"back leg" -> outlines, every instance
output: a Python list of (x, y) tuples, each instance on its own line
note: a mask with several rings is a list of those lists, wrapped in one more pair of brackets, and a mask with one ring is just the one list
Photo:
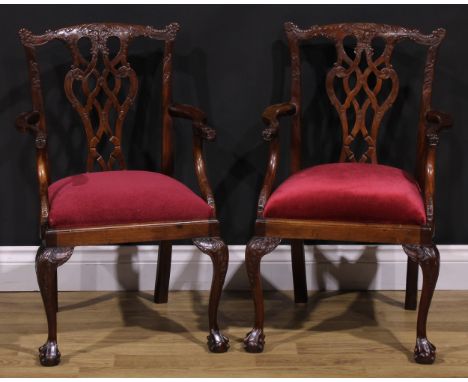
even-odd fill
[(293, 275), (294, 291), (295, 303), (306, 303), (308, 299), (307, 286), (306, 274), (305, 261), (304, 248), (304, 244), (303, 240), (292, 240), (291, 243), (292, 273)]
[(168, 302), (168, 294), (170, 277), (172, 254), (172, 242), (168, 241), (161, 241), (159, 245), (158, 254), (157, 272), (155, 285), (154, 298), (154, 302), (159, 304)]
[(416, 310), (417, 306), (418, 288), (418, 272), (419, 270), (418, 263), (409, 258), (407, 260), (406, 290), (405, 299), (405, 310)]

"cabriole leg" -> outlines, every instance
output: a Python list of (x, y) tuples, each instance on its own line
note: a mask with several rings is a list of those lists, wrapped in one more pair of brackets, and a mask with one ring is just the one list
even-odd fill
[(209, 303), (209, 327), (210, 333), (208, 337), (208, 347), (211, 352), (218, 353), (222, 353), (227, 351), (229, 347), (229, 339), (220, 332), (217, 320), (217, 314), (221, 295), (227, 270), (229, 257), (228, 249), (224, 242), (219, 238), (197, 238), (192, 241), (202, 252), (210, 256), (213, 264), (213, 272)]
[(255, 311), (255, 321), (253, 329), (247, 334), (244, 340), (244, 346), (247, 352), (258, 353), (264, 350), (265, 336), (263, 331), (264, 317), (264, 304), (260, 270), (260, 264), (262, 257), (274, 250), (280, 243), (282, 239), (269, 237), (253, 237), (247, 245), (245, 257), (245, 261), (253, 298)]
[(431, 364), (435, 361), (436, 353), (436, 347), (427, 339), (426, 328), (428, 314), (431, 302), (439, 274), (440, 259), (437, 247), (434, 245), (421, 246), (417, 245), (406, 245), (403, 247), (409, 258), (420, 265), (423, 275), (423, 283), (420, 300), (417, 322), (417, 334), (416, 345), (414, 351), (414, 358), (417, 363), (426, 364)]
[(39, 286), (46, 313), (48, 325), (48, 337), (46, 343), (39, 348), (39, 357), (40, 363), (44, 366), (56, 366), (60, 361), (60, 354), (57, 343), (57, 313), (58, 309), (57, 300), (57, 268), (69, 259), (73, 252), (73, 248), (68, 247), (64, 248), (50, 247), (49, 248), (41, 246), (38, 250), (36, 257), (36, 272)]

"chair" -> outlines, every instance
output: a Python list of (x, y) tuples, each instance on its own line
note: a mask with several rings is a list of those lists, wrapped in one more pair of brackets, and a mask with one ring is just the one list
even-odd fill
[[(180, 25), (173, 23), (160, 30), (149, 26), (106, 23), (78, 25), (36, 35), (23, 28), (19, 33), (27, 57), (31, 87), (33, 111), (21, 114), (15, 123), (21, 131), (28, 131), (35, 137), (40, 203), (40, 232), (41, 244), (36, 257), (36, 272), (48, 321), (48, 339), (38, 352), (41, 365), (52, 366), (61, 362), (57, 342), (57, 268), (69, 259), (75, 246), (160, 241), (154, 302), (167, 303), (171, 261), (172, 240), (191, 239), (200, 250), (210, 256), (213, 264), (213, 275), (209, 304), (209, 328), (208, 345), (211, 352), (226, 352), (229, 340), (220, 333), (217, 322), (217, 311), (228, 263), (228, 249), (219, 236), (219, 223), (216, 218), (214, 197), (207, 178), (202, 150), (204, 140), (212, 141), (215, 137), (215, 131), (207, 126), (205, 113), (195, 107), (171, 102), (171, 88), (173, 45)], [(121, 147), (122, 131), (125, 117), (137, 94), (138, 78), (127, 60), (129, 43), (136, 37), (146, 37), (164, 42), (162, 78), (162, 173), (127, 170)], [(64, 84), (66, 96), (84, 124), (87, 144), (87, 173), (66, 177), (51, 184), (47, 154), (47, 130), (36, 48), (55, 39), (62, 41), (70, 50), (73, 62), (65, 77)], [(193, 153), (196, 175), (203, 199), (183, 184), (172, 178), (173, 157), (172, 126), (174, 117), (192, 120), (193, 132)], [(79, 39), (88, 39), (91, 45), (89, 60), (83, 56), (78, 45)], [(110, 38), (119, 38), (119, 51), (113, 57), (107, 45)], [(107, 161), (100, 151), (104, 143), (112, 146)]]
[[(263, 256), (273, 251), (283, 238), (290, 239), (295, 302), (307, 302), (307, 294), (304, 255), (304, 239), (309, 239), (402, 244), (408, 258), (406, 309), (416, 309), (418, 263), (422, 269), (423, 283), (417, 322), (417, 336), (414, 357), (417, 363), (432, 363), (435, 359), (435, 348), (426, 337), (426, 321), (439, 270), (439, 253), (432, 241), (434, 230), (434, 201), (436, 148), (441, 130), (451, 127), (452, 123), (450, 116), (431, 109), (431, 96), (437, 50), (445, 35), (444, 29), (438, 29), (427, 35), (403, 27), (365, 23), (324, 25), (303, 29), (288, 21), (285, 26), (291, 57), (291, 101), (270, 106), (263, 112), (263, 120), (267, 126), (263, 132), (263, 138), (270, 143), (268, 166), (259, 197), (254, 237), (249, 241), (246, 250), (246, 266), (255, 305), (255, 321), (253, 329), (246, 336), (244, 343), (247, 352), (262, 352), (264, 347), (264, 312), (260, 270), (260, 262)], [(326, 89), (329, 99), (339, 115), (343, 135), (339, 163), (331, 163), (301, 169), (301, 75), (300, 42), (319, 37), (332, 40), (336, 48), (336, 61), (326, 76)], [(418, 128), (417, 167), (414, 178), (403, 170), (378, 164), (376, 147), (377, 135), (381, 120), (396, 98), (398, 91), (398, 76), (391, 63), (392, 53), (396, 44), (405, 39), (427, 46), (427, 57), (425, 66)], [(287, 115), (292, 116), (291, 139), (291, 176), (272, 192), (279, 161), (279, 118)], [(383, 40), (385, 45), (382, 53), (376, 58), (372, 43), (375, 38)], [(355, 40), (354, 55), (346, 52), (344, 40), (348, 35)], [(357, 155), (354, 144), (360, 138), (365, 143), (362, 155)], [(380, 93), (385, 85), (390, 89), (384, 98)], [(337, 84), (342, 84), (342, 93), (336, 90)], [(374, 85), (370, 84), (370, 76), (374, 76)]]

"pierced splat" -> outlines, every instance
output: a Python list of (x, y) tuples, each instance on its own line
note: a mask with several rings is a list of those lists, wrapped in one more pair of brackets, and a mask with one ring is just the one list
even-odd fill
[[(394, 46), (394, 41), (388, 41), (382, 54), (374, 60), (374, 51), (372, 47), (372, 34), (365, 34), (358, 41), (354, 51), (354, 60), (345, 51), (342, 38), (336, 41), (337, 61), (328, 73), (326, 81), (327, 93), (332, 103), (338, 112), (342, 127), (343, 135), (343, 145), (339, 161), (364, 162), (377, 162), (376, 149), (376, 139), (381, 120), (396, 98), (398, 91), (398, 77), (390, 62), (391, 56)], [(360, 133), (367, 145), (367, 150), (357, 159), (351, 146)], [(346, 95), (345, 102), (341, 102), (336, 93), (335, 82), (337, 78), (342, 80), (342, 87)], [(391, 81), (391, 90), (380, 103), (378, 97), (386, 81)], [(354, 112), (354, 122), (351, 127), (348, 117), (350, 107)], [(369, 121), (368, 114), (369, 107), (373, 110), (370, 125), (366, 125)], [(372, 87), (369, 82), (372, 73), (375, 77), (375, 83)], [(364, 57), (366, 65), (365, 69), (361, 69), (361, 64)], [(364, 101), (360, 102), (359, 95)], [(353, 77), (354, 82), (349, 81)]]
[[(83, 57), (78, 49), (78, 42), (76, 38), (67, 42), (73, 57), (73, 64), (71, 70), (66, 74), (64, 85), (66, 94), (72, 105), (79, 114), (84, 125), (89, 145), (87, 164), (88, 171), (93, 170), (95, 160), (103, 170), (113, 169), (117, 161), (118, 168), (125, 168), (125, 164), (121, 149), (121, 138), (122, 126), (129, 109), (133, 103), (138, 91), (138, 80), (136, 74), (127, 61), (128, 38), (121, 38), (119, 52), (111, 59), (109, 55), (109, 50), (107, 46), (107, 36), (99, 38), (91, 40), (91, 59), (88, 61)], [(105, 136), (113, 146), (107, 162), (103, 158), (97, 147), (102, 141)], [(124, 80), (128, 81), (128, 89), (124, 95), (124, 99), (121, 103), (118, 99)], [(83, 97), (82, 103), (75, 91), (75, 82), (81, 83), (81, 89)], [(93, 128), (91, 116), (94, 108), (98, 122), (97, 129)], [(112, 108), (117, 117), (115, 121), (111, 121)], [(103, 69), (99, 70), (100, 62)], [(102, 104), (99, 99), (104, 99)]]
[[(444, 36), (445, 30), (439, 29), (428, 35), (423, 35), (418, 31), (396, 26), (367, 23), (334, 24), (301, 29), (292, 23), (286, 23), (285, 28), (290, 45), (292, 62), (292, 102), (296, 105), (300, 105), (300, 76), (301, 72), (298, 45), (299, 40), (311, 39), (317, 37), (324, 37), (333, 41), (336, 48), (337, 58), (326, 79), (326, 87), (329, 98), (338, 113), (342, 129), (343, 139), (340, 161), (377, 163), (376, 145), (378, 130), (383, 118), (396, 99), (399, 88), (398, 76), (391, 63), (392, 54), (397, 43), (406, 39), (429, 46), (428, 58), (421, 109), (424, 113), (430, 108), (430, 92), (432, 84), (434, 53)], [(349, 37), (355, 39), (354, 54), (349, 54), (345, 48), (345, 40)], [(365, 150), (359, 157), (354, 147), (359, 138), (365, 142)], [(383, 51), (378, 55), (373, 46), (375, 39), (383, 40), (384, 46)], [(294, 123), (299, 127), (299, 121)]]
[[(127, 114), (137, 95), (138, 89), (137, 75), (128, 62), (128, 47), (133, 38), (143, 36), (166, 41), (164, 79), (167, 84), (170, 79), (169, 66), (172, 56), (170, 43), (174, 40), (179, 27), (176, 22), (159, 31), (149, 26), (115, 24), (87, 24), (47, 32), (42, 35), (34, 35), (29, 31), (24, 29), (20, 31), (21, 40), (28, 53), (30, 69), (36, 89), (32, 90), (37, 95), (35, 109), (41, 111), (42, 105), (42, 96), (40, 92), (40, 82), (34, 48), (55, 39), (63, 41), (69, 48), (72, 58), (71, 68), (65, 76), (64, 85), (66, 96), (79, 115), (84, 126), (88, 144), (87, 171), (93, 171), (97, 165), (101, 170), (111, 170), (115, 168), (125, 169), (126, 165), (121, 148), (122, 128)], [(90, 42), (89, 57), (80, 51), (79, 42), (84, 39)], [(108, 48), (109, 41), (115, 38), (119, 41), (118, 51), (113, 55)], [(106, 161), (100, 151), (107, 144), (111, 144), (111, 151)]]

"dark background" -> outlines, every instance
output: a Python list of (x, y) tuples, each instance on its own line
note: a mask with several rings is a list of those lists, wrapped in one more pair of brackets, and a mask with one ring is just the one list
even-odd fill
[[(371, 22), (396, 24), (419, 29), (426, 34), (439, 26), (447, 29), (447, 37), (441, 46), (433, 93), (433, 108), (453, 114), (455, 127), (443, 136), (438, 151), (436, 209), (436, 243), (468, 243), (468, 206), (465, 201), (468, 190), (467, 149), (468, 131), (464, 128), (468, 119), (467, 64), (468, 6), (341, 5), (309, 6), (260, 5), (252, 6), (123, 5), (91, 6), (86, 5), (4, 6), (0, 8), (0, 28), (2, 39), (0, 58), (0, 128), (0, 178), (2, 183), (0, 202), (0, 245), (32, 245), (38, 243), (38, 216), (39, 208), (33, 139), (14, 130), (14, 120), (18, 113), (31, 109), (25, 58), (17, 33), (22, 26), (36, 33), (78, 23), (110, 21), (146, 24), (161, 27), (175, 20), (182, 25), (175, 45), (173, 95), (174, 101), (200, 106), (208, 115), (210, 124), (217, 129), (218, 140), (206, 146), (208, 173), (215, 195), (223, 235), (229, 244), (244, 244), (252, 233), (258, 195), (267, 160), (267, 145), (261, 140), (261, 114), (266, 105), (289, 100), (289, 58), (283, 26), (284, 21), (292, 21), (301, 26), (341, 22)], [(64, 96), (62, 78), (69, 68), (68, 51), (57, 41), (42, 49), (40, 56), (50, 138), (49, 149), (53, 180), (85, 170), (85, 144), (83, 128)], [(127, 120), (124, 147), (130, 168), (157, 170), (160, 162), (158, 131), (160, 127), (159, 97), (161, 44), (143, 39), (135, 42), (130, 52), (130, 61), (140, 76), (140, 95)], [(418, 110), (425, 51), (412, 43), (404, 43), (395, 51), (394, 65), (400, 75), (400, 93), (381, 130), (379, 147), (380, 162), (411, 170), (414, 166)], [(338, 157), (341, 137), (336, 115), (323, 90), (323, 78), (334, 57), (334, 48), (322, 41), (306, 45), (303, 50), (304, 122), (304, 149), (306, 165), (335, 161)], [(196, 190), (191, 153), (191, 125), (178, 121), (176, 125), (176, 177)], [(288, 132), (286, 120), (282, 141), (283, 147), (280, 180), (286, 176)]]

